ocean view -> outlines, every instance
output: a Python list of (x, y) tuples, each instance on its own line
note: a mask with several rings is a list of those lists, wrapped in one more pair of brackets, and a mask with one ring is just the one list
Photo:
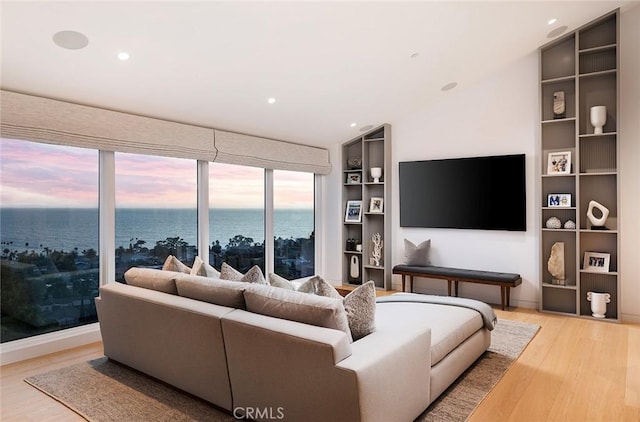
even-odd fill
[[(0, 208), (0, 238), (2, 242), (2, 249), (8, 248), (12, 250), (41, 252), (45, 249), (71, 251), (76, 248), (80, 251), (92, 248), (98, 250), (98, 209), (93, 209)], [(147, 247), (153, 247), (156, 242), (171, 237), (179, 236), (190, 245), (196, 245), (197, 222), (195, 209), (129, 209), (116, 209), (116, 248), (121, 246), (127, 248), (137, 240), (144, 240)], [(259, 209), (212, 209), (210, 213), (210, 245), (218, 239), (221, 246), (225, 247), (230, 239), (237, 235), (253, 238), (254, 242), (262, 243), (264, 239), (264, 211)], [(274, 233), (276, 237), (289, 238), (306, 238), (310, 236), (314, 221), (313, 209), (297, 210), (282, 209), (274, 211)]]

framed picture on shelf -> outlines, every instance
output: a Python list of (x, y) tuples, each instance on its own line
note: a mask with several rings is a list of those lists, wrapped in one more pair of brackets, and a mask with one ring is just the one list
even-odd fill
[(372, 213), (383, 213), (383, 207), (384, 199), (381, 197), (372, 197), (370, 200), (369, 212)]
[(564, 151), (562, 152), (549, 152), (548, 157), (547, 174), (550, 175), (571, 174), (571, 151)]
[(587, 271), (594, 272), (609, 272), (610, 264), (610, 254), (606, 253), (595, 252), (591, 252), (587, 251), (584, 255), (583, 269)]
[(349, 200), (346, 205), (345, 218), (345, 223), (360, 223), (362, 218), (362, 200)]
[(548, 200), (547, 207), (571, 207), (571, 194), (563, 194), (553, 193), (548, 195)]
[(361, 182), (361, 174), (359, 173), (347, 173), (346, 183), (349, 184), (360, 184)]

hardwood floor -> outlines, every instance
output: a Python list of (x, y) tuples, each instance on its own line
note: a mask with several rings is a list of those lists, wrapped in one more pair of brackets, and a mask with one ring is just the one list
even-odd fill
[[(545, 314), (533, 310), (521, 309), (503, 311), (495, 309), (499, 318), (539, 324), (541, 329), (519, 358), (471, 416), (468, 422), (503, 421), (560, 421), (567, 422), (592, 420), (597, 421), (640, 421), (640, 325), (610, 323)], [(0, 382), (0, 421), (79, 421), (83, 420), (70, 410), (24, 382), (24, 377), (103, 356), (101, 342), (1, 367)]]

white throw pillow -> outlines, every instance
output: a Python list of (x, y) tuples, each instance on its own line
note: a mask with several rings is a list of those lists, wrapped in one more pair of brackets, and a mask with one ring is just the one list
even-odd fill
[(204, 261), (198, 256), (196, 256), (193, 265), (191, 269), (190, 275), (195, 275), (207, 277), (212, 278), (220, 278), (220, 272), (212, 266)]
[(188, 274), (191, 272), (191, 268), (184, 264), (173, 255), (169, 255), (166, 259), (161, 270), (166, 271), (171, 271), (184, 273)]
[(269, 273), (269, 280), (268, 280), (270, 285), (275, 287), (282, 288), (288, 290), (297, 290), (295, 285), (290, 281), (281, 276), (278, 275), (274, 273)]
[(404, 239), (404, 248), (405, 254), (404, 263), (405, 265), (426, 266), (430, 266), (429, 253), (431, 240), (429, 239), (423, 242), (416, 246), (415, 244), (407, 239)]

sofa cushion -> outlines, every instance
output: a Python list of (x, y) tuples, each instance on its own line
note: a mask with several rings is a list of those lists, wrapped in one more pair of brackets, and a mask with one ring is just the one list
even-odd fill
[(191, 275), (195, 275), (213, 278), (220, 278), (220, 272), (212, 266), (204, 261), (198, 256), (196, 256), (192, 267), (190, 273)]
[(351, 292), (345, 297), (343, 301), (348, 320), (349, 327), (354, 341), (355, 341), (375, 331), (376, 294), (374, 281), (368, 281)]
[(267, 284), (261, 269), (256, 265), (250, 268), (247, 273), (243, 274), (235, 269), (231, 266), (224, 262), (221, 267), (220, 278), (224, 280), (253, 283), (262, 284)]
[(166, 259), (161, 270), (168, 271), (180, 272), (188, 274), (191, 272), (191, 268), (184, 264), (173, 255), (169, 255)]
[(342, 300), (335, 299), (267, 286), (249, 285), (243, 293), (248, 311), (260, 314), (299, 322), (317, 326), (340, 330), (346, 333), (350, 342), (352, 341), (351, 332), (349, 328), (347, 315)]
[(424, 241), (417, 245), (407, 239), (404, 239), (404, 249), (405, 253), (404, 264), (407, 265), (426, 266), (430, 265), (429, 253), (431, 241), (430, 239)]
[(175, 280), (183, 273), (171, 271), (162, 271), (157, 269), (132, 267), (124, 273), (124, 277), (127, 284), (144, 288), (177, 295), (178, 293)]
[(177, 291), (180, 296), (228, 307), (242, 309), (246, 309), (243, 293), (246, 286), (236, 282), (191, 275), (184, 275), (180, 274), (176, 279), (176, 283)]

